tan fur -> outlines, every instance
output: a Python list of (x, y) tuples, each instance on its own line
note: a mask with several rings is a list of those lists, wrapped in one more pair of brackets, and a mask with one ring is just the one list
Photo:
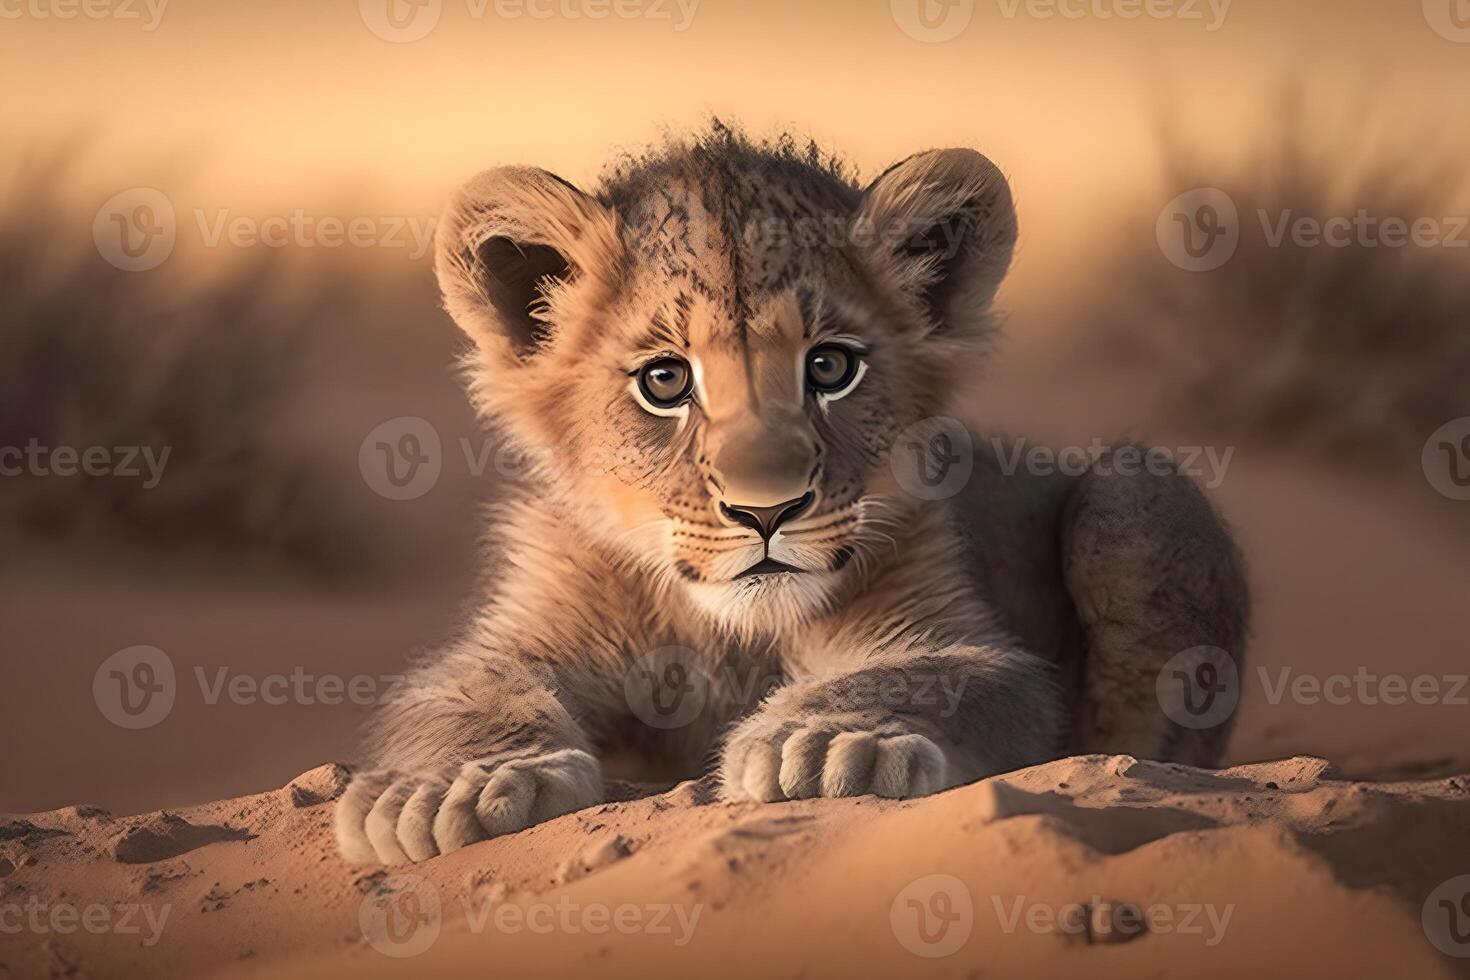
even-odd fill
[[(595, 195), (525, 167), (491, 171), (470, 182), (451, 202), (440, 227), (437, 269), (447, 308), (477, 345), (465, 368), (480, 413), (532, 462), (526, 485), (495, 514), (490, 537), (495, 584), (462, 639), (421, 665), (376, 722), (368, 749), (377, 768), (359, 777), (338, 808), (338, 837), (351, 860), (417, 861), (599, 801), (603, 758), (626, 747), (690, 775), (714, 767), (726, 797), (774, 800), (822, 795), (921, 795), (1050, 758), (1076, 745), (1198, 760), (1217, 754), (1223, 731), (1183, 738), (1153, 701), (1153, 677), (1179, 644), (1215, 643), (1241, 655), (1246, 599), (1230, 538), (1187, 480), (1041, 480), (1001, 475), (981, 457), (969, 487), (948, 502), (910, 494), (891, 462), (901, 432), (943, 413), (973, 373), (994, 329), (989, 307), (1010, 260), (1017, 226), (1002, 174), (974, 150), (928, 151), (898, 164), (861, 191), (822, 154), (784, 141), (760, 146), (719, 126), (615, 165)], [(701, 698), (697, 711), (668, 725), (638, 709), (637, 692), (672, 662)], [(804, 375), (807, 351), (830, 341), (860, 348), (863, 374), (840, 394), (812, 391)], [(664, 356), (691, 364), (695, 389), (682, 406), (649, 405), (633, 379), (641, 365)], [(727, 508), (776, 508), (800, 499), (806, 508), (765, 540)], [(800, 571), (740, 577), (765, 556)]]

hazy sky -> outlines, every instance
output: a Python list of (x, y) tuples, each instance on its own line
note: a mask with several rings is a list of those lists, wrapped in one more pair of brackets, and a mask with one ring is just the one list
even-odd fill
[(92, 133), (98, 138), (88, 195), (151, 183), (190, 206), (255, 213), (336, 207), (347, 197), (387, 213), (432, 212), (456, 181), (497, 162), (536, 163), (588, 184), (609, 152), (718, 112), (760, 132), (786, 126), (838, 148), (866, 175), (919, 148), (959, 144), (978, 146), (1011, 174), (1021, 210), (1024, 285), (1046, 283), (1053, 262), (1076, 259), (1094, 218), (1153, 176), (1155, 110), (1171, 104), (1199, 137), (1223, 152), (1249, 132), (1274, 84), (1301, 76), (1327, 91), (1372, 92), (1404, 116), (1449, 116), (1462, 131), (1470, 79), (1470, 25), (1449, 18), (1456, 0), (1284, 0), (766, 0), (286, 0), (246, 3), (151, 0), (0, 0), (0, 141), (7, 153), (56, 133)]

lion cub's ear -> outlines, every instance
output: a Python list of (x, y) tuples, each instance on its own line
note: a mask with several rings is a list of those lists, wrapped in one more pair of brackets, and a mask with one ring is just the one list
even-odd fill
[(574, 281), (593, 290), (611, 281), (620, 252), (616, 218), (610, 210), (559, 177), (535, 168), (506, 167), (483, 172), (464, 185), (448, 203), (436, 233), (436, 273), (447, 311), (482, 349), (523, 360), (548, 339), (551, 325), (547, 318), (559, 293)]
[(998, 168), (982, 154), (970, 149), (942, 149), (919, 153), (889, 168), (865, 190), (854, 222), (853, 239), (864, 247), (878, 273), (912, 301), (936, 329), (953, 334), (981, 333), (987, 325), (986, 313), (1009, 266), (1017, 234), (1015, 213), (1009, 186)]

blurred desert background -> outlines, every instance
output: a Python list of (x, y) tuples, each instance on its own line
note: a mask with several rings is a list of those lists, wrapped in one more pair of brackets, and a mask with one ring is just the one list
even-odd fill
[[(1208, 489), (1242, 539), (1258, 606), (1230, 762), (1319, 754), (1359, 779), (1438, 775), (1470, 769), (1469, 671), (1470, 504), (1446, 493), (1431, 435), (1470, 413), (1470, 248), (1466, 247), (1470, 17), (1461, 0), (1187, 3), (1176, 17), (1099, 17), (1121, 5), (976, 3), (926, 4), (962, 26), (943, 40), (901, 0), (719, 0), (624, 7), (642, 14), (593, 18), (586, 3), (502, 4), (174, 0), (131, 17), (60, 16), (61, 2), (0, 3), (0, 389), (0, 447), (168, 447), (162, 478), (21, 472), (0, 478), (0, 812), (30, 812), (86, 802), (125, 814), (268, 790), (326, 760), (350, 758), (365, 706), (231, 696), (230, 680), (299, 675), (380, 680), (450, 633), (474, 588), (478, 503), (493, 498), (507, 462), (477, 429), (452, 371), (461, 340), (438, 305), (422, 234), (456, 183), (491, 164), (539, 164), (589, 189), (611, 155), (719, 116), (760, 135), (784, 130), (842, 153), (865, 180), (919, 148), (974, 145), (1000, 164), (1014, 185), (1023, 232), (1013, 274), (1002, 294), (1009, 334), (964, 409), (972, 425), (1059, 446), (1136, 436), (1167, 447), (1210, 447), (1229, 464)], [(94, 677), (114, 653), (142, 644), (164, 650), (176, 673), (173, 709), (146, 729), (113, 724), (94, 696)], [(1218, 269), (1191, 272), (1160, 242), (1170, 201), (1200, 187), (1221, 189), (1238, 209), (1239, 246)], [(360, 452), (375, 429), (407, 416), (428, 420), (441, 442), (439, 480), (413, 500), (378, 494)], [(1328, 218), (1358, 214), (1435, 221), (1436, 244), (1273, 244), (1256, 215)], [(1272, 698), (1267, 674), (1433, 677), (1445, 696), (1430, 704)], [(118, 231), (159, 228), (171, 211), (169, 254), (119, 252)], [(1470, 444), (1450, 439), (1445, 466), (1470, 469)], [(333, 247), (332, 222), (364, 233)]]

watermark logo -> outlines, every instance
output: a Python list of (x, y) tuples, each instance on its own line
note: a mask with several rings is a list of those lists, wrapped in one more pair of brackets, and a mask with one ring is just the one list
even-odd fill
[(1428, 24), (1435, 33), (1448, 40), (1458, 43), (1470, 43), (1470, 0), (1422, 0), (1423, 14)]
[(1240, 225), (1238, 211), (1232, 198), (1225, 192), (1216, 188), (1197, 188), (1179, 195), (1165, 205), (1156, 222), (1156, 238), (1161, 251), (1169, 261), (1181, 269), (1197, 272), (1213, 271), (1225, 265), (1234, 255), (1240, 240)]
[(1224, 940), (1235, 909), (1234, 904), (1218, 905), (1211, 903), (1155, 904), (1143, 907), (1132, 903), (1114, 901), (1095, 896), (1088, 902), (1076, 902), (1059, 905), (1028, 901), (1024, 894), (1008, 902), (995, 894), (990, 901), (1002, 933), (1009, 935), (1022, 930), (1039, 935), (1060, 934), (1083, 940), (1090, 944), (1126, 942), (1147, 932), (1200, 937), (1206, 947), (1216, 947)]
[(418, 875), (402, 874), (386, 877), (376, 890), (364, 898), (359, 907), (359, 926), (364, 937), (373, 948), (387, 956), (395, 958), (407, 958), (419, 955), (428, 950), (438, 938), (442, 927), (442, 908), (439, 893), (431, 882)]
[[(754, 706), (784, 686), (786, 678), (777, 666), (756, 661), (710, 666), (710, 657), (703, 658), (687, 647), (671, 646), (658, 649), (637, 660), (624, 674), (624, 697), (636, 716), (652, 727), (667, 730), (686, 726), (698, 719), (712, 700)], [(964, 702), (968, 678), (951, 672), (912, 670), (898, 671), (876, 670), (854, 674), (843, 682), (847, 697), (862, 703), (880, 705), (901, 716), (921, 709), (943, 719), (955, 716)]]
[(17, 20), (25, 18), (44, 21), (49, 20), (69, 21), (82, 17), (91, 20), (139, 21), (142, 30), (146, 33), (154, 32), (161, 23), (169, 0), (0, 0), (0, 20)]
[(581, 473), (591, 478), (607, 476), (606, 468), (593, 459), (575, 463), (559, 459), (554, 453), (512, 443), (460, 436), (452, 445), (458, 445), (458, 454), (443, 446), (436, 428), (424, 419), (400, 415), (373, 428), (359, 448), (359, 466), (364, 479), (375, 492), (392, 500), (408, 500), (423, 496), (432, 490), (442, 475), (444, 466), (457, 466), (462, 458), (465, 472), (476, 480), (494, 474), (513, 480), (552, 468), (567, 474)]
[(1192, 729), (1208, 729), (1222, 724), (1230, 718), (1239, 702), (1241, 686), (1238, 670), (1232, 657), (1225, 650), (1211, 646), (1198, 646), (1182, 652), (1171, 658), (1160, 671), (1156, 679), (1156, 697), (1166, 716), (1180, 726)]
[(969, 431), (961, 421), (950, 417), (937, 416), (923, 419), (906, 428), (894, 443), (890, 456), (890, 466), (899, 485), (917, 499), (931, 501), (951, 498), (968, 484), (974, 468), (974, 447)]
[[(626, 20), (668, 21), (675, 32), (682, 33), (691, 27), (700, 0), (463, 0), (464, 12), (471, 20), (480, 21), (492, 16), (500, 20), (514, 21), (523, 18), (541, 21), (555, 19), (600, 21), (613, 17)], [(364, 23), (375, 36), (393, 43), (410, 43), (427, 37), (439, 24), (443, 10), (443, 0), (359, 0), (359, 13)]]
[(626, 701), (636, 716), (650, 727), (667, 730), (688, 726), (701, 715), (709, 698), (710, 682), (699, 662), (695, 652), (685, 647), (670, 646), (657, 649), (642, 657), (627, 670), (624, 677), (624, 693)]
[(138, 944), (145, 948), (151, 948), (159, 942), (172, 910), (169, 904), (157, 905), (134, 903), (93, 903), (81, 906), (69, 903), (48, 904), (32, 894), (24, 904), (12, 902), (0, 904), (0, 935), (16, 935), (27, 932), (42, 936), (69, 935), (84, 932), (93, 935), (113, 935), (137, 937)]
[(230, 208), (195, 208), (182, 217), (165, 194), (152, 188), (134, 188), (115, 195), (100, 208), (93, 222), (94, 244), (109, 263), (128, 272), (144, 272), (158, 267), (172, 255), (181, 234), (197, 235), (197, 242), (205, 248), (336, 249), (381, 249), (406, 255), (410, 261), (419, 261), (431, 252), (438, 218), (431, 215), (316, 214), (299, 207), (285, 213), (259, 215), (241, 214)]
[(1101, 21), (1134, 21), (1144, 18), (1155, 20), (1172, 20), (1184, 23), (1198, 22), (1207, 33), (1214, 33), (1223, 27), (1233, 0), (1121, 0), (997, 0), (1003, 18), (1011, 20), (1022, 14), (1031, 19), (1078, 21), (1086, 19)]
[[(257, 675), (232, 672), (229, 667), (219, 666), (211, 672), (197, 665), (192, 672), (203, 704), (213, 707), (223, 702), (241, 706), (267, 705), (334, 706), (349, 704), (366, 707), (384, 704), (403, 686), (403, 674), (369, 675), (313, 674), (298, 665), (288, 673)], [(135, 646), (116, 652), (99, 667), (93, 678), (93, 696), (103, 716), (121, 728), (138, 729), (153, 727), (170, 715), (181, 689), (172, 660), (163, 650), (150, 646)]]
[(120, 192), (107, 200), (96, 213), (93, 226), (94, 243), (102, 257), (116, 268), (130, 272), (147, 271), (158, 267), (172, 255), (177, 239), (177, 225), (174, 207), (168, 197), (154, 188), (138, 187)]
[(105, 718), (121, 728), (133, 730), (147, 729), (163, 721), (171, 712), (177, 693), (176, 675), (172, 661), (164, 651), (154, 646), (139, 645), (123, 649), (108, 657), (95, 672), (93, 680), (94, 701)]
[(1449, 422), (1435, 431), (1426, 442), (1422, 450), (1421, 463), (1426, 479), (1437, 492), (1450, 499), (1460, 501), (1470, 500), (1470, 417), (1463, 417)]
[(1395, 215), (1383, 216), (1375, 215), (1361, 207), (1351, 216), (1342, 214), (1325, 217), (1299, 213), (1286, 208), (1274, 216), (1265, 209), (1257, 209), (1257, 218), (1267, 247), (1276, 249), (1288, 244), (1301, 249), (1328, 248), (1402, 249), (1407, 247), (1453, 249), (1470, 248), (1470, 237), (1465, 236), (1470, 217), (1449, 215), (1439, 217), (1421, 216), (1410, 218)]
[(893, 19), (902, 31), (912, 39), (926, 43), (942, 43), (956, 38), (967, 28), (974, 16), (975, 0), (890, 0), (890, 8)]
[(1426, 936), (1434, 947), (1446, 955), (1458, 958), (1470, 958), (1470, 874), (1453, 877), (1437, 886), (1425, 900), (1421, 912), (1421, 923)]
[[(824, 211), (794, 216), (761, 212), (747, 219), (739, 236), (753, 248), (784, 250), (844, 249), (855, 248), (880, 251), (886, 254), (901, 248), (917, 249), (945, 259), (955, 257), (964, 245), (969, 228), (963, 221), (946, 219), (936, 222), (919, 219), (886, 221), (881, 224), (869, 217), (853, 217), (842, 212)], [(702, 211), (690, 217), (691, 224), (696, 228), (695, 238), (703, 236), (713, 219)], [(716, 228), (712, 233), (724, 234)]]
[(900, 945), (914, 955), (925, 958), (941, 958), (951, 955), (963, 947), (970, 937), (974, 924), (974, 908), (971, 893), (963, 881), (951, 875), (934, 874), (913, 881), (896, 896), (890, 908), (890, 926)]
[(24, 446), (0, 446), (0, 477), (30, 476), (39, 478), (108, 477), (140, 480), (143, 489), (152, 490), (160, 484), (173, 447), (165, 446), (160, 450), (150, 446), (47, 446), (32, 436)]
[(1300, 213), (1290, 208), (1273, 211), (1259, 207), (1254, 213), (1255, 222), (1245, 226), (1233, 200), (1226, 193), (1214, 188), (1200, 188), (1181, 194), (1166, 205), (1156, 221), (1156, 236), (1160, 249), (1173, 264), (1188, 271), (1203, 272), (1220, 268), (1234, 256), (1246, 231), (1254, 237), (1259, 226), (1259, 242), (1269, 249), (1399, 249), (1410, 248), (1454, 250), (1470, 248), (1470, 215), (1415, 216), (1377, 215), (1362, 207), (1350, 214), (1320, 215)]
[(302, 208), (296, 208), (288, 214), (257, 216), (233, 213), (230, 208), (216, 208), (212, 212), (196, 207), (192, 215), (202, 244), (211, 249), (226, 246), (241, 249), (261, 247), (280, 249), (289, 247), (335, 249), (342, 247), (404, 251), (411, 262), (424, 258), (432, 248), (437, 220), (434, 216), (353, 215), (347, 216), (313, 214)]
[(371, 32), (381, 39), (393, 43), (409, 43), (420, 40), (433, 31), (438, 24), (442, 13), (442, 0), (359, 0), (359, 13), (364, 23)]
[(1257, 674), (1268, 704), (1276, 706), (1289, 697), (1292, 703), (1309, 706), (1324, 704), (1332, 706), (1355, 704), (1371, 706), (1398, 706), (1412, 703), (1421, 706), (1470, 706), (1470, 701), (1465, 692), (1470, 675), (1460, 674), (1432, 675), (1374, 674), (1365, 666), (1359, 666), (1353, 674), (1339, 673), (1323, 676), (1308, 673), (1298, 674), (1288, 665), (1276, 670), (1274, 679), (1265, 666), (1257, 666)]
[(392, 958), (412, 958), (430, 949), (440, 935), (448, 911), (473, 935), (480, 936), (489, 930), (508, 935), (528, 933), (536, 935), (611, 934), (665, 936), (678, 948), (691, 943), (704, 905), (653, 903), (641, 906), (628, 903), (612, 906), (600, 903), (580, 904), (563, 894), (554, 904), (540, 901), (523, 904), (504, 900), (504, 886), (495, 886), (484, 900), (459, 894), (447, 909), (433, 883), (418, 875), (400, 874), (387, 877), (359, 905), (359, 924), (363, 936), (372, 947)]
[(1145, 474), (1162, 477), (1180, 475), (1200, 480), (1208, 490), (1218, 488), (1224, 481), (1236, 447), (1190, 446), (1145, 448), (1131, 444), (1110, 447), (1094, 436), (1089, 446), (1074, 445), (1058, 449), (1030, 444), (1023, 438), (1012, 440), (1008, 446), (1003, 438), (991, 437), (989, 442), (1002, 474), (1009, 477), (1023, 471), (1036, 476), (1064, 475), (1079, 477), (1091, 472), (1103, 476), (1137, 476)]
[(277, 673), (261, 676), (233, 672), (227, 667), (217, 667), (211, 677), (203, 667), (195, 666), (193, 673), (204, 703), (212, 707), (224, 700), (239, 706), (268, 705), (334, 706), (348, 704), (366, 707), (380, 705), (390, 699), (402, 686), (404, 678), (401, 674), (369, 675), (312, 674), (298, 664), (289, 674)]
[(374, 428), (364, 439), (360, 446), (358, 459), (360, 472), (368, 486), (382, 497), (397, 501), (411, 500), (424, 496), (437, 484), (442, 470), (442, 445), (437, 429), (425, 419), (412, 416), (401, 416), (387, 421)]
[(488, 927), (502, 934), (530, 933), (535, 935), (566, 934), (605, 935), (609, 934), (666, 936), (676, 948), (686, 946), (692, 941), (703, 909), (703, 904), (661, 903), (637, 905), (628, 902), (613, 907), (602, 903), (580, 904), (563, 894), (555, 904), (540, 902), (521, 904), (489, 898), (479, 904), (462, 896), (460, 900), (468, 930), (475, 935), (482, 935)]

